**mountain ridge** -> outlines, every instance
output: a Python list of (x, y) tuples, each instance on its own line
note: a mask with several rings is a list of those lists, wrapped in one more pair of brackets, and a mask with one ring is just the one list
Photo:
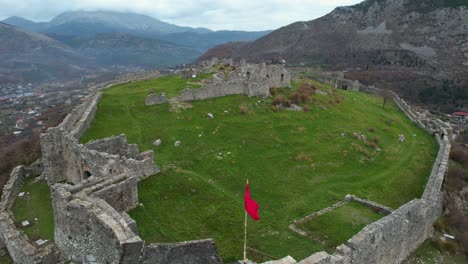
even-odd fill
[(0, 47), (0, 82), (31, 81), (38, 81), (44, 79), (49, 79), (53, 80), (60, 79), (74, 78), (78, 77), (89, 69), (94, 69), (94, 64), (87, 58), (78, 53), (70, 47), (61, 42), (55, 40), (41, 34), (33, 32), (29, 32), (13, 26), (4, 23), (0, 23), (0, 41), (2, 44)]
[(125, 33), (139, 37), (159, 39), (172, 42), (178, 45), (193, 48), (199, 52), (204, 52), (210, 48), (220, 44), (232, 41), (252, 41), (271, 32), (272, 31), (246, 31), (226, 30), (214, 31), (204, 28), (199, 28), (183, 27), (167, 23), (152, 17), (142, 14), (107, 11), (68, 11), (57, 16), (50, 21), (37, 23), (20, 17), (12, 17), (2, 20), (7, 23), (21, 28), (40, 33), (53, 37), (61, 38), (64, 36), (77, 36), (85, 38), (90, 38), (103, 33)]
[(435, 0), (368, 0), (354, 6), (338, 7), (328, 14), (314, 20), (302, 22), (296, 22), (276, 30), (267, 35), (240, 47), (227, 44), (213, 48), (199, 58), (197, 62), (211, 58), (224, 53), (235, 59), (243, 58), (255, 62), (285, 60), (290, 64), (301, 64), (324, 67), (333, 70), (346, 70), (348, 77), (395, 90), (407, 98), (425, 104), (434, 104), (445, 103), (448, 110), (457, 107), (468, 104), (468, 20), (468, 1), (443, 1), (437, 4)]

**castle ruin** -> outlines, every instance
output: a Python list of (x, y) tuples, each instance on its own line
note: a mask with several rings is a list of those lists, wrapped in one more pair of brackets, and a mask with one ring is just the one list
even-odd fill
[[(42, 161), (30, 166), (19, 166), (12, 171), (10, 180), (5, 187), (0, 204), (0, 241), (4, 244), (15, 263), (62, 263), (69, 261), (76, 263), (161, 263), (216, 264), (222, 263), (212, 239), (171, 243), (146, 244), (139, 236), (135, 221), (126, 213), (138, 205), (137, 181), (160, 172), (154, 161), (153, 151), (139, 152), (138, 146), (128, 143), (124, 135), (80, 144), (78, 140), (93, 120), (101, 94), (98, 90), (70, 113), (58, 127), (50, 128), (41, 136)], [(401, 261), (433, 234), (432, 224), (442, 213), (443, 198), (442, 185), (447, 168), (450, 149), (447, 130), (442, 121), (424, 119), (394, 93), (393, 98), (398, 105), (413, 122), (430, 133), (434, 133), (439, 147), (439, 152), (422, 197), (409, 202), (377, 221), (367, 226), (344, 244), (338, 247), (334, 255), (323, 252), (316, 253), (298, 263), (305, 264), (396, 263)], [(26, 178), (41, 176), (46, 180), (51, 189), (54, 217), (54, 242), (41, 247), (34, 246), (24, 234), (16, 228), (11, 208)], [(180, 96), (181, 101), (200, 100), (233, 94), (244, 94), (250, 96), (268, 96), (270, 86), (284, 87), (289, 85), (290, 77), (282, 66), (274, 66), (244, 64), (227, 76), (215, 75), (205, 87), (195, 90), (185, 90)], [(378, 94), (383, 91), (368, 86), (362, 91)], [(442, 140), (437, 131), (445, 133)], [(288, 263), (297, 263), (289, 257)]]
[(201, 89), (185, 89), (178, 97), (179, 101), (196, 101), (236, 94), (245, 95), (251, 97), (255, 96), (262, 97), (270, 97), (270, 88), (275, 87), (290, 87), (291, 77), (288, 71), (281, 65), (251, 64), (246, 63), (244, 60), (235, 69), (226, 75), (222, 72), (215, 74)]

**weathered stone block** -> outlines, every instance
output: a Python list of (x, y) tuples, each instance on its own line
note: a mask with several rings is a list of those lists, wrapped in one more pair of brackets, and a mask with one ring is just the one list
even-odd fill
[(148, 106), (152, 105), (156, 105), (168, 103), (168, 100), (164, 93), (157, 95), (153, 93), (151, 93), (146, 97), (145, 104)]

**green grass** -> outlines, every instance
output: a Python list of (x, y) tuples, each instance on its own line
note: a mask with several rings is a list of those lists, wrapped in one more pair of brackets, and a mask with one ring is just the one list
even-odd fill
[[(27, 236), (33, 241), (40, 239), (54, 240), (54, 225), (52, 204), (50, 190), (47, 184), (42, 182), (33, 183), (32, 179), (28, 179), (23, 186), (21, 191), (26, 193), (29, 192), (30, 196), (17, 197), (14, 204), (12, 211), (17, 221), (21, 223), (23, 221), (28, 220), (29, 222), (34, 224), (28, 227), (19, 227), (20, 230), (24, 231)], [(37, 217), (37, 221), (33, 220)]]
[(430, 240), (428, 240), (416, 250), (405, 260), (404, 264), (421, 264), (419, 263), (430, 264), (434, 263), (443, 264), (462, 264), (467, 263), (467, 258), (461, 254), (453, 254), (447, 251), (440, 251), (433, 246)]
[(323, 242), (326, 249), (329, 253), (333, 252), (337, 246), (345, 242), (367, 225), (382, 218), (384, 215), (376, 213), (370, 208), (355, 202), (349, 202), (344, 205), (302, 224), (298, 226), (309, 233), (316, 239)]
[[(243, 234), (243, 196), (245, 180), (249, 178), (252, 196), (260, 204), (261, 221), (249, 223), (248, 245), (277, 257), (292, 256), (299, 260), (318, 250), (323, 250), (325, 246), (290, 232), (288, 226), (294, 220), (333, 204), (349, 193), (395, 208), (421, 195), (430, 172), (437, 148), (433, 138), (412, 124), (394, 104), (387, 104), (386, 109), (382, 109), (382, 99), (364, 94), (341, 91), (331, 92), (330, 87), (316, 83), (321, 90), (330, 92), (330, 97), (317, 95), (310, 112), (271, 111), (271, 99), (250, 98), (243, 96), (230, 96), (192, 103), (192, 108), (179, 113), (169, 112), (169, 105), (145, 106), (145, 98), (151, 90), (164, 91), (170, 96), (175, 95), (187, 86), (187, 81), (176, 77), (165, 77), (158, 79), (117, 86), (105, 91), (94, 120), (81, 140), (82, 142), (125, 133), (131, 143), (139, 144), (140, 150), (154, 150), (156, 162), (163, 172), (138, 183), (139, 201), (145, 205), (129, 212), (137, 222), (141, 237), (148, 242), (172, 242), (213, 237), (218, 249), (225, 262), (242, 258)], [(351, 137), (354, 132), (365, 133), (369, 139), (378, 137), (380, 151)], [(250, 112), (245, 115), (239, 113), (239, 105), (248, 106)], [(152, 147), (152, 143), (159, 138), (164, 142), (159, 148)], [(404, 134), (408, 140), (404, 143), (398, 143), (398, 134)], [(209, 111), (216, 117), (211, 121), (205, 117)], [(177, 139), (183, 143), (178, 149), (173, 146)], [(331, 96), (341, 98), (340, 103), (330, 100)], [(375, 128), (375, 133), (369, 132), (370, 127)]]
[(6, 255), (2, 256), (0, 256), (0, 264), (13, 264), (13, 261), (7, 253)]

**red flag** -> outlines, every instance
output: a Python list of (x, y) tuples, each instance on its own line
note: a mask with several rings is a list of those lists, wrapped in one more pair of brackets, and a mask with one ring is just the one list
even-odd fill
[(256, 201), (254, 200), (250, 197), (250, 193), (248, 183), (246, 183), (246, 189), (244, 198), (245, 208), (246, 212), (255, 220), (260, 220), (258, 211), (259, 207)]

